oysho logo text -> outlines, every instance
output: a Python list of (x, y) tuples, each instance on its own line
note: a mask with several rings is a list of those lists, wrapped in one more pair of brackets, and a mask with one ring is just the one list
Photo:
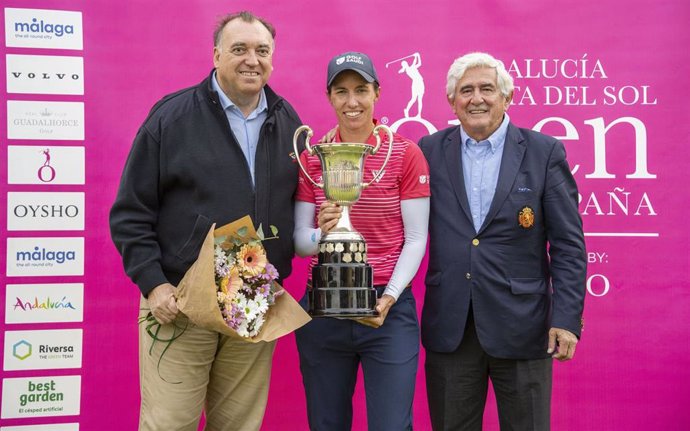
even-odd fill
[(36, 218), (61, 217), (73, 218), (79, 216), (79, 208), (74, 205), (17, 205), (14, 209), (14, 215), (19, 218), (30, 217)]
[(47, 23), (42, 20), (39, 21), (37, 18), (32, 18), (31, 23), (25, 22), (26, 23), (18, 22), (15, 23), (15, 31), (18, 32), (52, 34), (58, 37), (62, 37), (65, 34), (74, 34), (74, 25), (68, 25)]

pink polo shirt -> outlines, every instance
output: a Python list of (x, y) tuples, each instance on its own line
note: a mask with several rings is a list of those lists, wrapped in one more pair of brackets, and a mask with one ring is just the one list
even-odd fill
[[(367, 260), (374, 270), (374, 285), (386, 285), (392, 274), (404, 244), (404, 233), (400, 202), (404, 200), (430, 196), (428, 165), (419, 147), (413, 142), (393, 133), (393, 149), (388, 163), (385, 167), (383, 176), (376, 182), (362, 191), (360, 198), (350, 209), (350, 218), (353, 226), (364, 238), (367, 244)], [(326, 200), (323, 191), (312, 184), (301, 171), (296, 196), (297, 200), (315, 204), (317, 209)], [(387, 135), (381, 131), (382, 146), (376, 155), (365, 157), (363, 182), (371, 181), (384, 162), (388, 148)], [(305, 150), (301, 155), (301, 161), (312, 178), (317, 182), (321, 182), (322, 173), (319, 158), (315, 155), (310, 157)], [(366, 143), (376, 146), (376, 138), (372, 135)], [(317, 263), (317, 257), (313, 256), (310, 263), (309, 270)], [(339, 133), (335, 140), (341, 142)], [(314, 224), (318, 225), (315, 213)]]

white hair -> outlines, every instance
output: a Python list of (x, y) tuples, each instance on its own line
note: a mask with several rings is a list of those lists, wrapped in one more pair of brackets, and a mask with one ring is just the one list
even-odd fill
[(446, 89), (447, 95), (450, 99), (454, 98), (457, 83), (463, 76), (468, 69), (482, 67), (494, 68), (497, 73), (497, 81), (498, 87), (504, 97), (508, 98), (514, 89), (513, 79), (507, 71), (503, 62), (486, 53), (478, 52), (474, 52), (462, 56), (456, 59), (450, 67), (447, 76), (447, 82)]

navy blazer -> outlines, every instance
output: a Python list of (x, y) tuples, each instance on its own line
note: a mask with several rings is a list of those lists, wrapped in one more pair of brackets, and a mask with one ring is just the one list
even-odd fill
[(509, 123), (495, 194), (485, 221), (477, 233), (474, 228), (465, 188), (461, 159), (460, 126), (448, 128), (421, 139), (419, 144), (430, 166), (431, 208), (429, 224), (429, 258), (421, 326), (423, 347), (434, 352), (453, 352), (462, 340), (471, 300), (479, 342), (489, 355), (500, 358), (519, 359), (547, 358), (548, 332), (550, 327), (564, 328), (579, 337), (586, 285), (586, 255), (582, 223), (578, 210), (577, 187), (567, 162), (564, 146), (559, 140), (531, 130), (519, 128)]

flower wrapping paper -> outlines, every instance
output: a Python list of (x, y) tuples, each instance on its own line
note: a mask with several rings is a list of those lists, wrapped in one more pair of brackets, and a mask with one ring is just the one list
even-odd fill
[(223, 318), (218, 304), (214, 262), (214, 238), (221, 236), (240, 236), (236, 233), (241, 229), (246, 229), (246, 237), (259, 240), (250, 217), (246, 216), (216, 229), (214, 224), (210, 229), (202, 245), (197, 259), (184, 275), (176, 290), (177, 307), (193, 324), (206, 329), (249, 342), (272, 341), (293, 331), (312, 320), (295, 299), (277, 283), (274, 282), (274, 288), (284, 292), (275, 298), (275, 304), (271, 305), (267, 311), (265, 323), (258, 334), (253, 337), (243, 337), (228, 326)]

